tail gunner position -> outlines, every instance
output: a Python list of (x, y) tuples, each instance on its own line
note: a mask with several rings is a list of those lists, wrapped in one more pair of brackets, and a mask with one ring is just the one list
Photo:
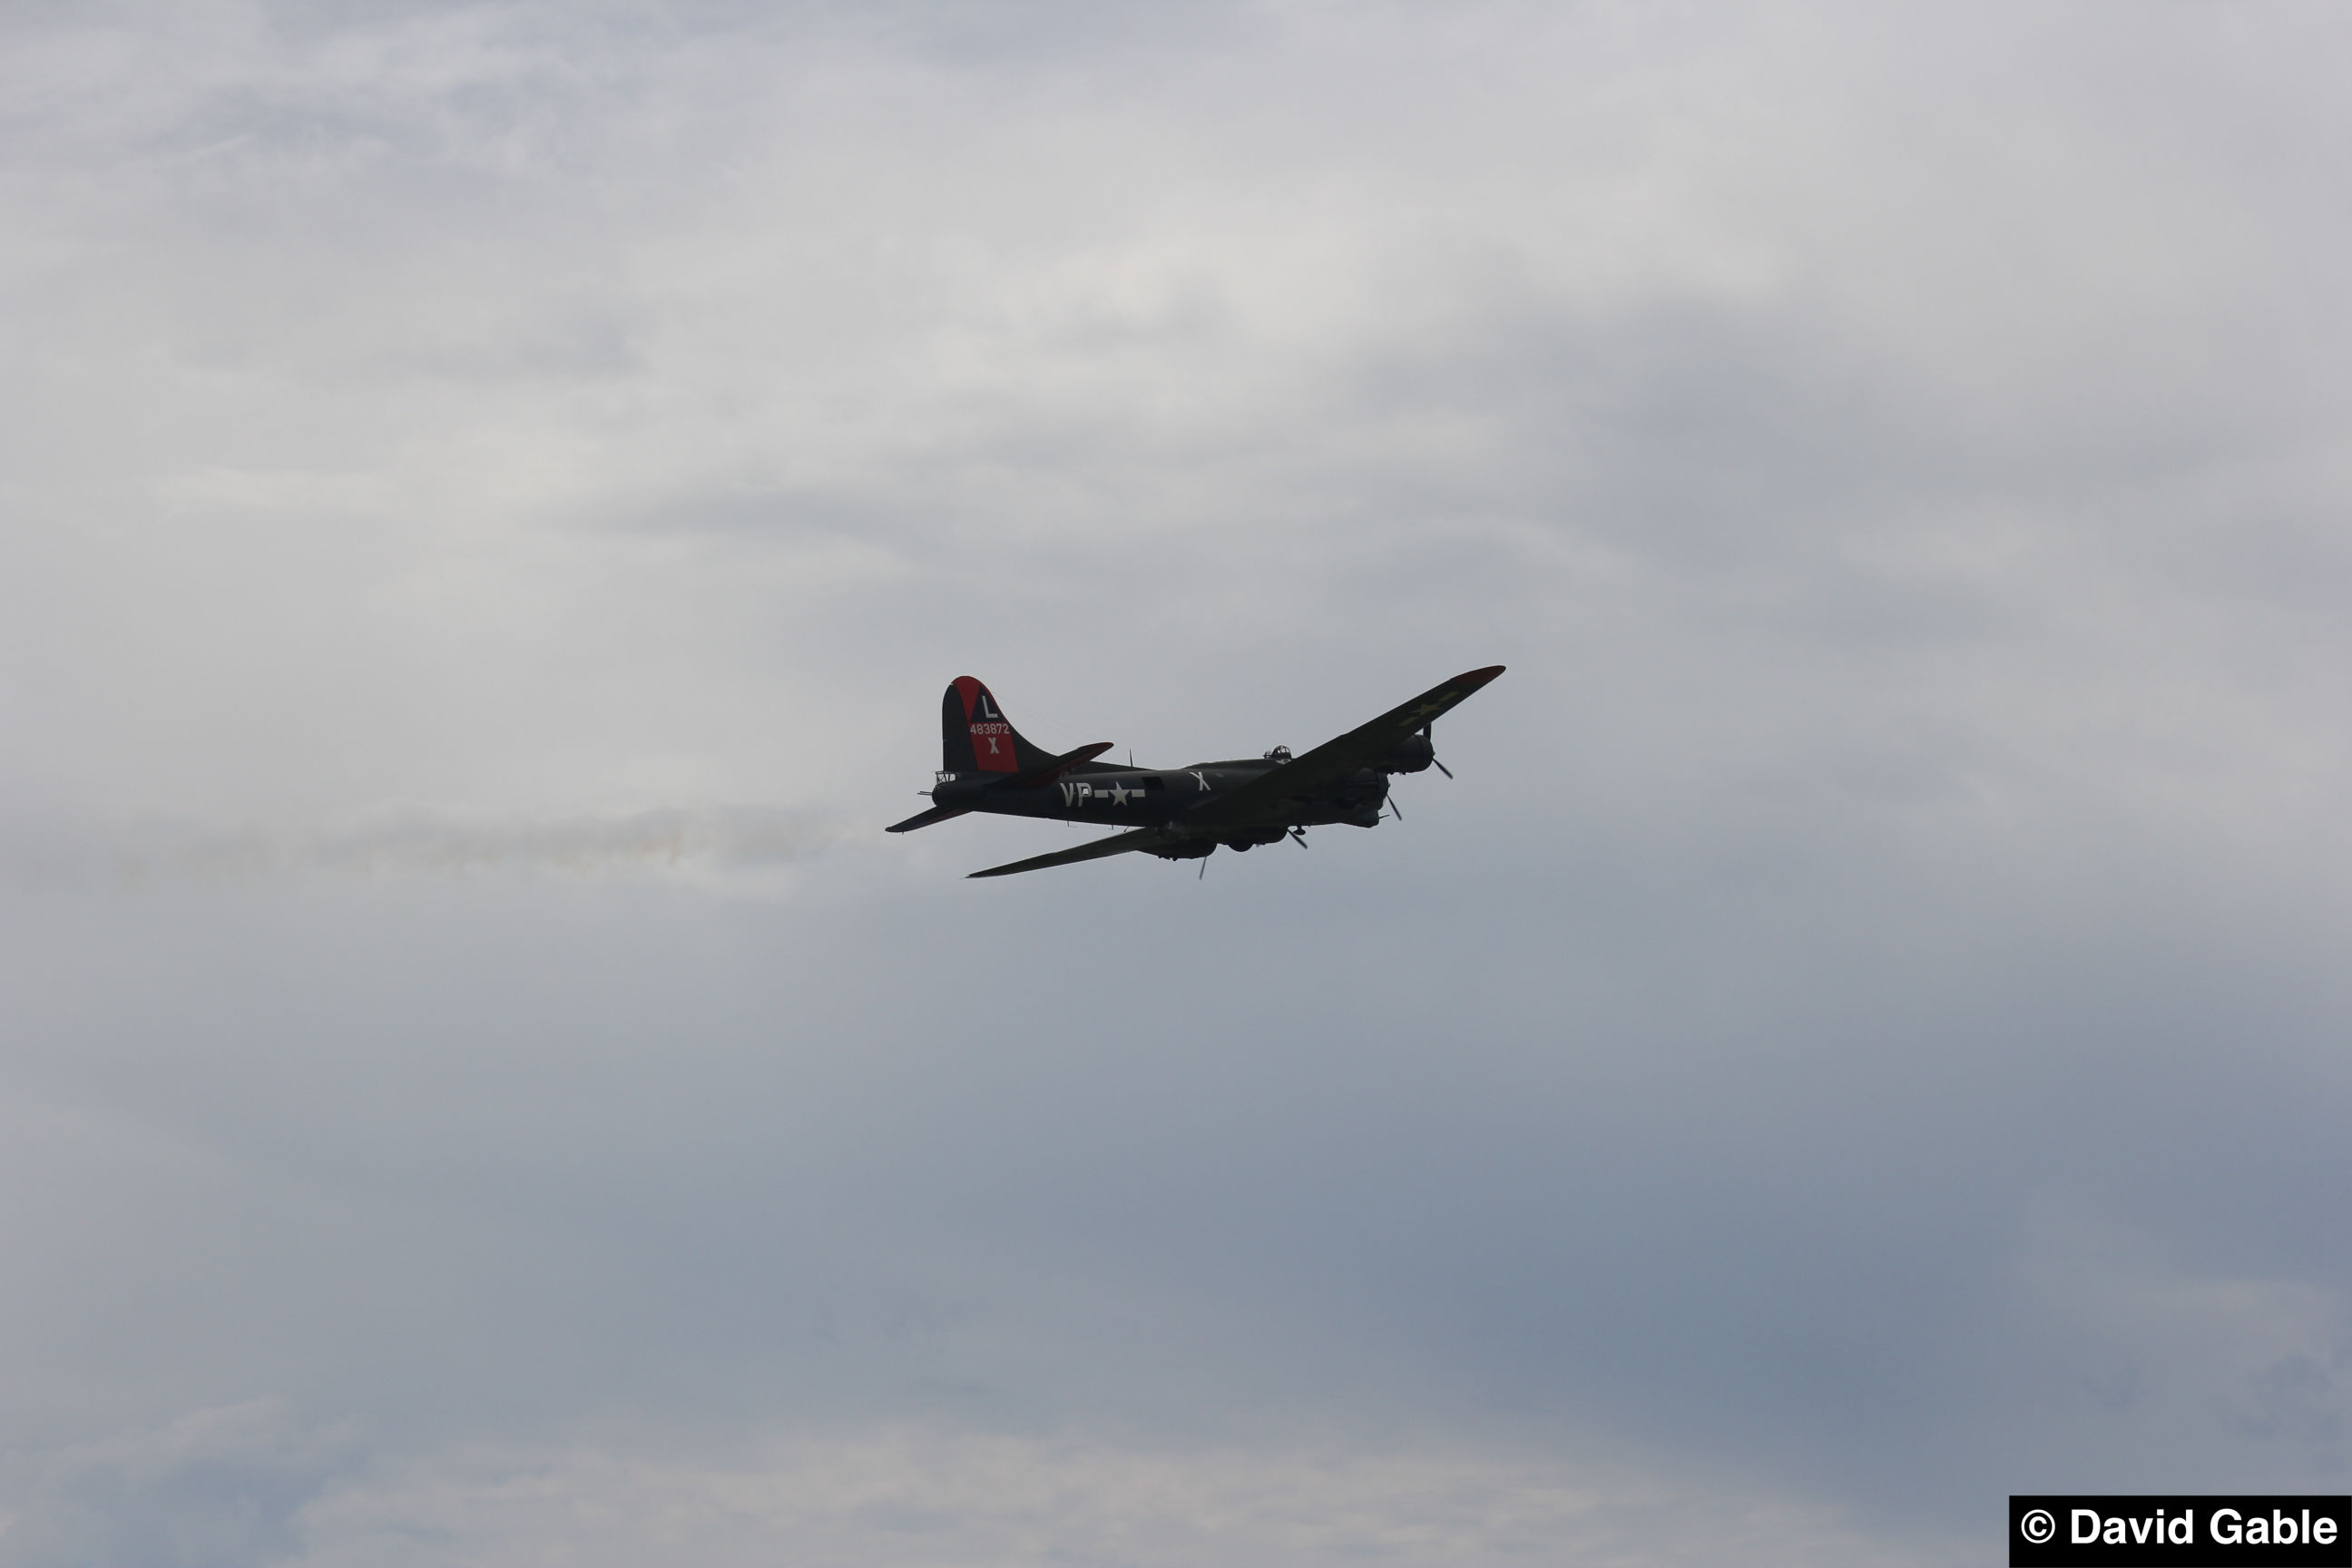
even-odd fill
[(1203, 763), (1173, 771), (1119, 766), (1095, 762), (1112, 743), (1098, 742), (1056, 756), (1039, 749), (1013, 728), (983, 683), (961, 676), (947, 689), (942, 703), (943, 761), (929, 795), (934, 806), (887, 829), (903, 833), (974, 811), (1129, 826), (1132, 829), (1081, 846), (971, 873), (984, 879), (1139, 850), (1171, 859), (1206, 858), (1221, 844), (1237, 852), (1292, 837), (1304, 847), (1304, 828), (1329, 823), (1373, 827), (1387, 807), (1390, 776), (1438, 767), (1430, 728), (1433, 721), (1503, 672), (1499, 664), (1459, 675), (1392, 710), (1295, 758), (1280, 745), (1259, 758)]

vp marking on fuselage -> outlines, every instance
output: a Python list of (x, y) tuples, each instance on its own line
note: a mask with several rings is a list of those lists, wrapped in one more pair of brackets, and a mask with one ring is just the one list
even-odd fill
[(1110, 801), (1118, 806), (1124, 807), (1129, 798), (1142, 799), (1147, 791), (1140, 785), (1129, 786), (1118, 780), (1097, 791), (1090, 782), (1062, 782), (1058, 785), (1066, 808), (1087, 805), (1098, 795)]

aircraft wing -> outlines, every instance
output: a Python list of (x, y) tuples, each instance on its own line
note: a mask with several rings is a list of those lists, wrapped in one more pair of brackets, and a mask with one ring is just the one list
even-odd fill
[(1374, 765), (1380, 758), (1505, 671), (1499, 664), (1464, 673), (1375, 719), (1183, 814), (1178, 820), (1187, 829), (1282, 825), (1287, 821), (1294, 805), (1313, 799), (1364, 768)]
[(1160, 828), (1148, 826), (1102, 838), (1072, 848), (1039, 856), (969, 874), (971, 878), (991, 878), (1064, 865), (1142, 849), (1169, 841)]

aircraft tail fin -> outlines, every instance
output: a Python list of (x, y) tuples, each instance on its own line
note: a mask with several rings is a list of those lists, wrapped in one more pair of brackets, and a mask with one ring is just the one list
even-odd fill
[(942, 705), (943, 771), (969, 778), (1024, 774), (1048, 767), (1057, 761), (1055, 755), (1036, 746), (1014, 731), (985, 685), (972, 677), (958, 677), (946, 689)]

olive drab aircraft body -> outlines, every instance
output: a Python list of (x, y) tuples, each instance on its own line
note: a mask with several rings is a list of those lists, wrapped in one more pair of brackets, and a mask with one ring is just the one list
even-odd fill
[(976, 811), (1130, 828), (1071, 848), (971, 873), (975, 878), (996, 877), (1136, 851), (1171, 859), (1204, 858), (1221, 846), (1238, 851), (1290, 838), (1304, 846), (1307, 827), (1338, 824), (1371, 827), (1395, 807), (1389, 798), (1389, 778), (1433, 767), (1453, 776), (1436, 757), (1430, 727), (1437, 718), (1504, 672), (1500, 665), (1467, 671), (1350, 731), (1296, 757), (1280, 745), (1256, 758), (1207, 762), (1170, 770), (1097, 763), (1112, 743), (1105, 741), (1056, 755), (1036, 747), (1011, 726), (986, 685), (968, 676), (950, 684), (942, 701), (943, 760), (929, 795), (932, 807), (887, 829), (898, 834)]

